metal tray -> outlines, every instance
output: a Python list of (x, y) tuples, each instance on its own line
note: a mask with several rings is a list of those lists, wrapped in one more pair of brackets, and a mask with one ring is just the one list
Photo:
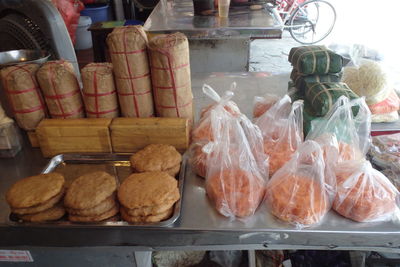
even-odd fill
[[(129, 158), (130, 155), (108, 154), (61, 154), (52, 158), (42, 171), (42, 173), (58, 172), (64, 175), (66, 181), (66, 185), (70, 184), (76, 178), (86, 173), (102, 170), (116, 176), (120, 184), (128, 175), (132, 174)], [(178, 179), (178, 186), (181, 198), (175, 203), (174, 210), (172, 217), (167, 220), (156, 223), (139, 223), (135, 224), (126, 222), (121, 220), (118, 215), (106, 221), (97, 223), (76, 223), (70, 222), (64, 217), (60, 220), (52, 222), (36, 223), (22, 222), (17, 219), (11, 214), (9, 217), (9, 223), (15, 225), (22, 225), (67, 226), (80, 226), (85, 225), (85, 227), (96, 226), (118, 226), (141, 227), (165, 227), (172, 226), (180, 216), (183, 196), (183, 188), (186, 170), (187, 156), (184, 154)]]

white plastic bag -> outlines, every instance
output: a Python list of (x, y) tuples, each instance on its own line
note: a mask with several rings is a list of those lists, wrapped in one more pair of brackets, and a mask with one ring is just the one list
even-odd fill
[(205, 84), (203, 86), (203, 90), (204, 94), (215, 101), (216, 103), (210, 105), (203, 109), (201, 113), (199, 121), (193, 129), (191, 133), (191, 138), (193, 142), (206, 141), (211, 141), (213, 140), (210, 117), (210, 112), (218, 106), (222, 106), (233, 116), (237, 116), (241, 114), (239, 109), (236, 104), (231, 99), (234, 95), (233, 91), (236, 87), (236, 83), (232, 83), (230, 90), (225, 92), (224, 96), (221, 98), (209, 85)]
[[(346, 96), (342, 96), (337, 101), (327, 115), (313, 124), (313, 128), (307, 135), (306, 140), (313, 140), (318, 142), (322, 145), (324, 150), (328, 149), (327, 147), (327, 143), (321, 140), (329, 138), (334, 141), (330, 144), (335, 146), (338, 152), (337, 162), (328, 162), (331, 164), (336, 165), (336, 163), (348, 160), (356, 160), (364, 158), (368, 150), (371, 143), (370, 131), (371, 127), (371, 114), (363, 98), (355, 99), (350, 101)], [(355, 108), (357, 111), (357, 116), (353, 116)]]
[(199, 121), (193, 129), (191, 137), (192, 143), (189, 148), (189, 163), (195, 173), (201, 177), (205, 177), (206, 173), (206, 166), (207, 154), (203, 151), (203, 147), (208, 143), (214, 140), (211, 117), (211, 111), (219, 107), (223, 107), (217, 110), (224, 110), (227, 112), (226, 116), (238, 116), (241, 114), (239, 109), (236, 104), (231, 100), (234, 95), (232, 91), (236, 87), (236, 83), (232, 83), (230, 90), (225, 92), (224, 96), (221, 98), (209, 85), (205, 84), (203, 86), (203, 90), (204, 94), (216, 102), (208, 106), (202, 110), (201, 116)]
[(399, 120), (399, 116), (398, 111), (394, 111), (389, 113), (383, 114), (372, 114), (371, 117), (371, 122), (375, 123), (390, 122), (394, 122)]
[(391, 220), (400, 213), (396, 201), (399, 195), (398, 191), (388, 179), (383, 174), (372, 167), (370, 162), (365, 160), (358, 161), (347, 161), (339, 164), (336, 169), (337, 187), (337, 193), (333, 205), (333, 209), (343, 216), (358, 222), (374, 222)]
[(255, 124), (260, 128), (263, 136), (264, 147), (264, 151), (269, 157), (269, 163), (270, 177), (288, 161), (292, 155), (303, 141), (303, 103), (301, 100), (291, 103), (291, 98), (287, 95), (286, 95), (278, 101), (266, 112), (261, 116), (255, 120)]
[(276, 172), (267, 184), (266, 195), (266, 203), (273, 215), (284, 221), (294, 224), (298, 228), (300, 228), (320, 222), (324, 215), (329, 211), (334, 194), (331, 187), (325, 180), (332, 180), (332, 177), (325, 177), (325, 163), (322, 149), (318, 143), (309, 140), (301, 144), (296, 152), (284, 166)]
[(364, 59), (359, 59), (354, 62), (355, 65), (351, 66), (347, 66), (343, 69), (343, 73), (342, 82), (346, 83), (357, 95), (366, 97), (366, 102), (369, 106), (383, 101), (388, 98), (393, 88), (391, 83), (389, 80), (387, 72), (384, 67), (381, 63), (370, 60)]
[(277, 95), (267, 93), (263, 96), (257, 96), (254, 98), (253, 117), (253, 118), (257, 118), (264, 114), (267, 111), (280, 99)]
[(221, 214), (232, 219), (237, 217), (241, 218), (253, 215), (260, 203), (264, 195), (265, 189), (265, 185), (268, 175), (267, 158), (263, 152), (262, 143), (262, 138), (260, 130), (243, 115), (236, 117), (227, 112), (223, 106), (219, 105), (210, 111), (214, 141), (207, 144), (203, 149), (207, 153), (206, 190), (207, 194), (217, 210)]

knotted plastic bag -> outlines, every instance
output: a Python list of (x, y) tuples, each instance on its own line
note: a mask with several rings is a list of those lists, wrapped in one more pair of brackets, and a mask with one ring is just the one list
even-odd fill
[(219, 213), (227, 217), (233, 218), (237, 217), (241, 218), (253, 215), (263, 198), (265, 190), (265, 184), (268, 174), (268, 161), (262, 149), (262, 136), (260, 130), (243, 115), (237, 116), (232, 116), (223, 106), (219, 105), (210, 112), (214, 141), (209, 143), (203, 150), (207, 151), (206, 192), (212, 202)]
[[(212, 130), (211, 111), (220, 106), (224, 108), (227, 112), (233, 116), (237, 116), (241, 113), (237, 106), (231, 99), (234, 95), (233, 91), (226, 91), (222, 98), (208, 85), (204, 83), (203, 88), (203, 93), (216, 102), (208, 106), (202, 110), (201, 116), (199, 121), (192, 131), (192, 143), (189, 149), (189, 162), (194, 172), (201, 177), (205, 177), (206, 173), (206, 166), (207, 154), (203, 151), (203, 147), (209, 142), (214, 140)], [(232, 90), (236, 87), (236, 83), (231, 84), (231, 90)]]
[(343, 216), (358, 222), (372, 222), (392, 220), (399, 213), (399, 209), (395, 199), (399, 197), (399, 192), (387, 178), (383, 174), (372, 167), (370, 162), (365, 160), (358, 161), (349, 161), (341, 163), (336, 167), (337, 189), (337, 193), (333, 205), (333, 209)]
[(325, 170), (325, 163), (322, 149), (319, 144), (313, 141), (309, 140), (300, 145), (297, 151), (285, 165), (275, 173), (268, 183), (266, 190), (266, 203), (272, 214), (282, 220), (293, 224), (298, 228), (302, 228), (306, 226), (318, 223), (329, 210), (331, 206), (331, 201), (334, 195), (334, 191), (328, 181), (331, 181), (333, 177), (326, 177)]
[(226, 91), (222, 99), (208, 84), (204, 84), (202, 89), (205, 95), (212, 99), (212, 100), (216, 102), (208, 106), (201, 111), (200, 120), (193, 129), (191, 133), (191, 138), (193, 142), (204, 141), (211, 141), (214, 139), (212, 134), (210, 112), (211, 110), (220, 105), (224, 107), (226, 111), (235, 116), (239, 115), (241, 113), (235, 102), (231, 101), (231, 99), (234, 95), (233, 91), (236, 87), (236, 83), (232, 83), (230, 90)]
[(292, 106), (290, 96), (286, 95), (277, 102), (266, 112), (261, 116), (255, 120), (255, 124), (260, 127), (263, 137), (264, 147), (264, 151), (269, 157), (269, 165), (270, 175), (272, 175), (287, 162), (298, 147), (303, 141), (303, 103), (301, 100), (295, 101)]

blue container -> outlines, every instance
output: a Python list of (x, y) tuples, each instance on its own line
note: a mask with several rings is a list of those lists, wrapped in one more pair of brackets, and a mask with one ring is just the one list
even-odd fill
[(81, 15), (84, 16), (88, 16), (91, 18), (92, 22), (92, 23), (99, 22), (108, 21), (108, 11), (109, 5), (107, 4), (105, 5), (85, 5), (85, 9), (80, 12)]

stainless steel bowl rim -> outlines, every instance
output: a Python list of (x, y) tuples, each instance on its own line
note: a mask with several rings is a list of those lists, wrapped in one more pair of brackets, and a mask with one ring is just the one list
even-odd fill
[[(47, 51), (43, 50), (38, 50), (22, 49), (20, 50), (12, 50), (0, 52), (0, 67), (2, 67), (20, 64), (34, 63), (41, 64), (47, 61), (47, 60), (50, 56), (50, 55)], [(20, 60), (24, 58), (26, 58), (26, 60)]]

